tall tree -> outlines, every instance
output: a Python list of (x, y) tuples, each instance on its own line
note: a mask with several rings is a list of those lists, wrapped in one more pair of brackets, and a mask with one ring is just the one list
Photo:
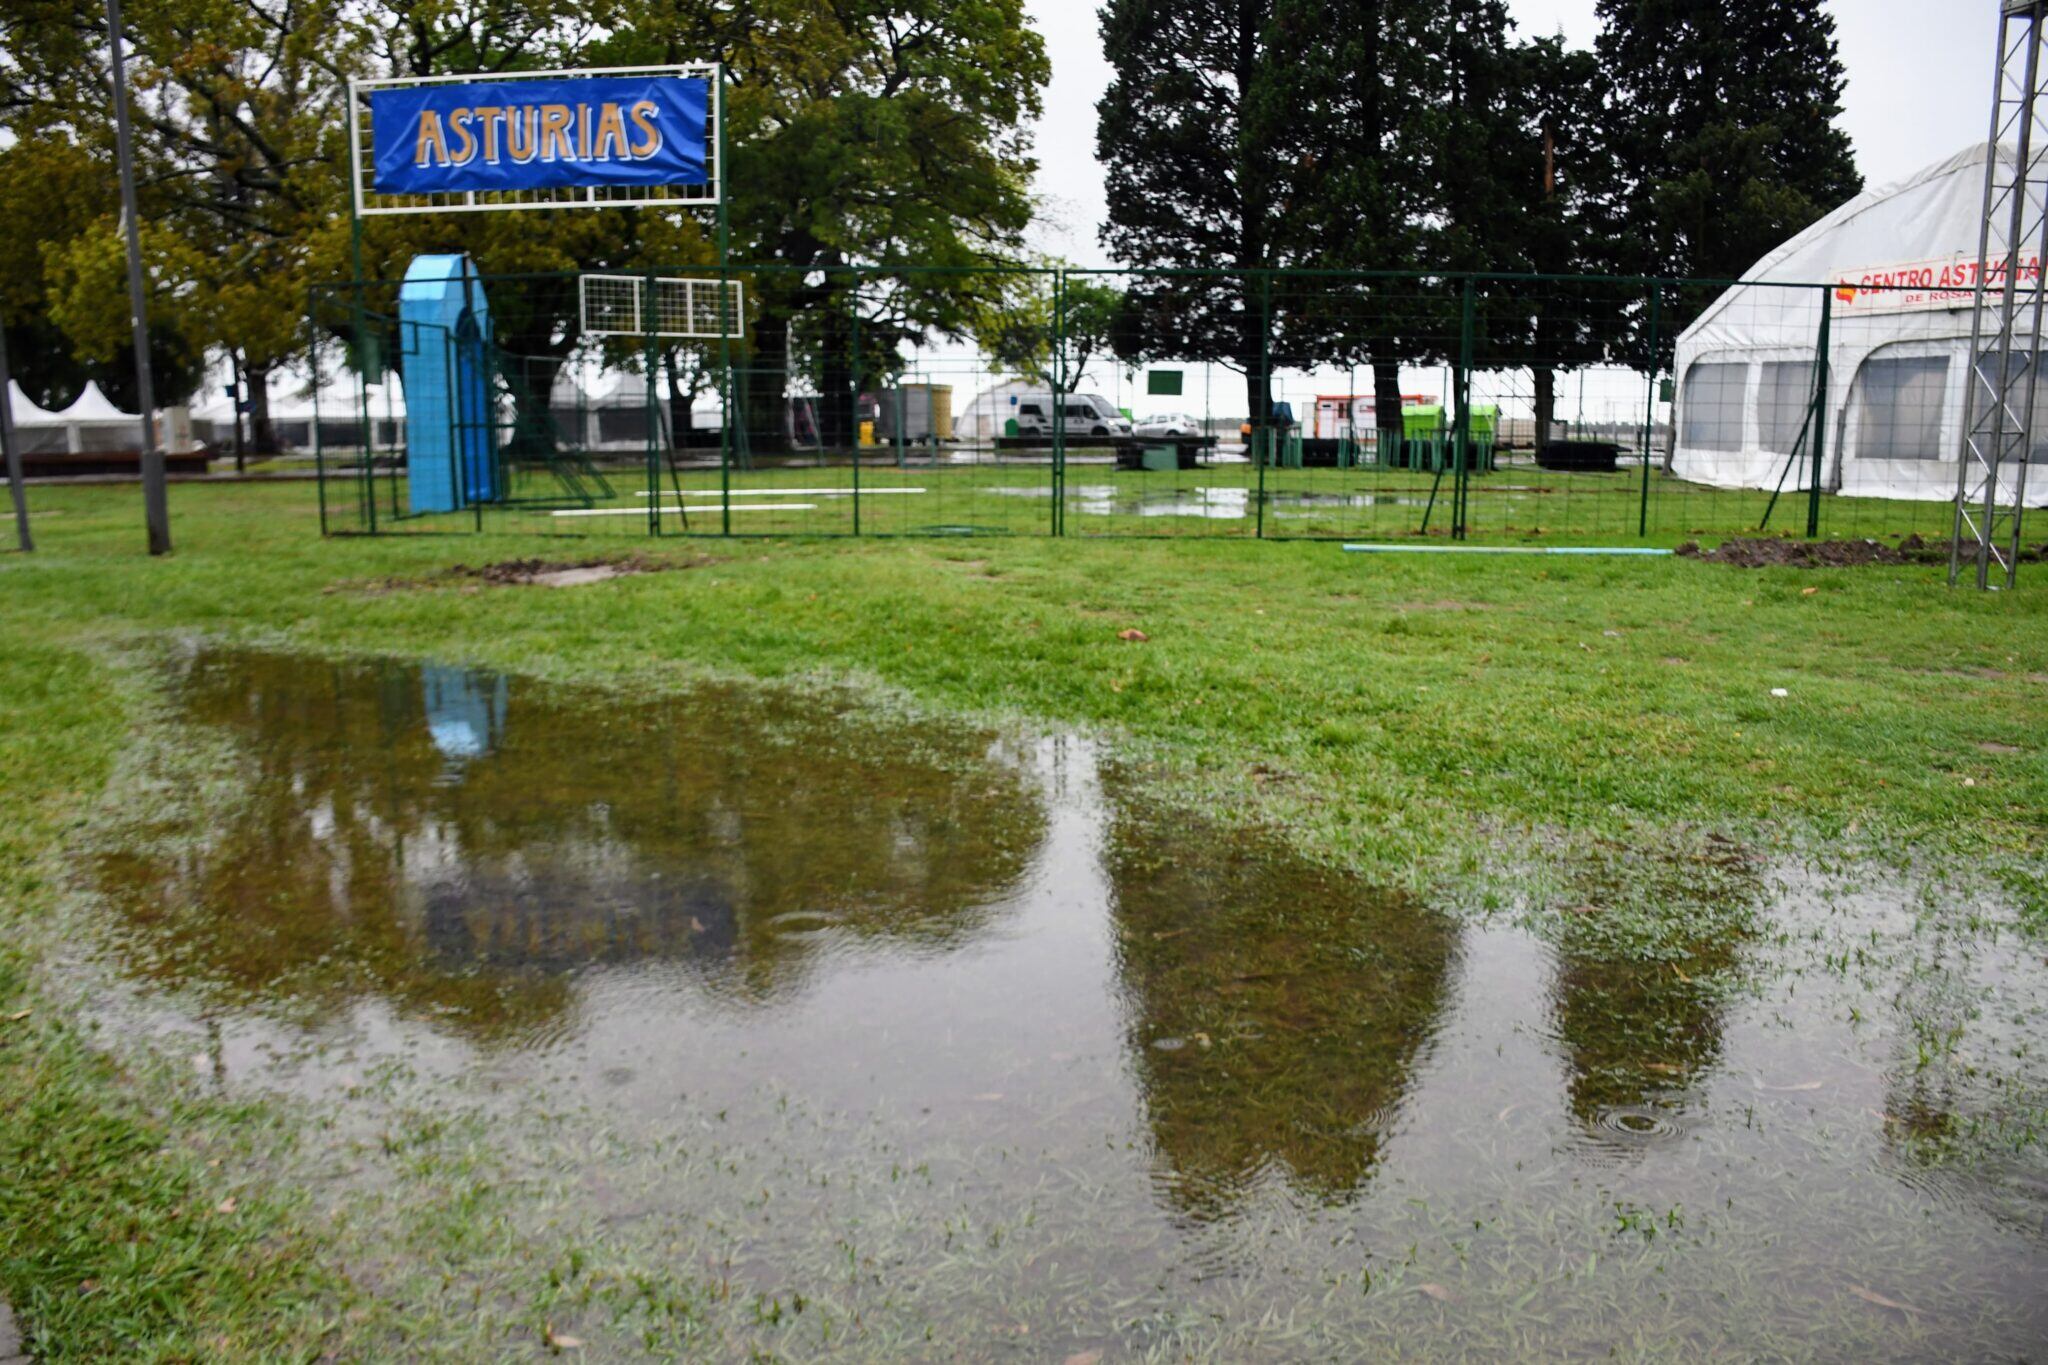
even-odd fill
[(1272, 412), (1269, 369), (1273, 305), (1266, 271), (1289, 261), (1288, 197), (1303, 171), (1305, 121), (1291, 104), (1311, 60), (1335, 30), (1317, 25), (1319, 5), (1308, 0), (1109, 0), (1099, 14), (1105, 53), (1116, 74), (1098, 105), (1098, 157), (1108, 184), (1103, 243), (1118, 260), (1137, 266), (1238, 272), (1233, 276), (1142, 275), (1131, 281), (1128, 315), (1142, 357), (1221, 362), (1244, 374), (1250, 420), (1263, 424)]
[[(853, 431), (856, 368), (868, 375), (893, 371), (900, 346), (932, 333), (965, 336), (978, 307), (1001, 283), (974, 268), (1019, 264), (1032, 210), (1030, 136), (1050, 70), (1041, 36), (1027, 23), (1022, 0), (953, 4), (868, 0), (822, 5), (803, 0), (778, 0), (760, 7), (763, 18), (732, 53), (733, 233), (741, 257), (778, 267), (754, 282), (761, 309), (751, 345), (770, 360), (752, 407), (771, 414), (778, 431), (789, 367), (808, 359), (819, 386), (821, 435), (828, 446), (848, 443)], [(847, 267), (897, 263), (943, 267), (937, 272), (908, 271), (858, 290)]]
[(1466, 202), (1453, 208), (1452, 218), (1465, 229), (1468, 256), (1475, 245), (1481, 267), (1504, 277), (1483, 282), (1475, 363), (1481, 368), (1504, 366), (1530, 370), (1536, 441), (1548, 440), (1554, 422), (1557, 371), (1617, 359), (1621, 343), (1644, 303), (1644, 290), (1612, 282), (1564, 277), (1613, 273), (1614, 252), (1607, 213), (1615, 179), (1603, 125), (1605, 78), (1595, 54), (1550, 37), (1500, 48), (1509, 96), (1487, 111), (1488, 130), (1481, 140), (1492, 162), (1488, 203)]
[[(1621, 199), (1629, 219), (1624, 262), (1634, 273), (1671, 277), (1735, 279), (1776, 246), (1862, 189), (1848, 136), (1838, 125), (1844, 79), (1832, 17), (1818, 0), (1749, 0), (1732, 5), (1713, 0), (1599, 0), (1598, 54), (1614, 85), (1606, 114), (1621, 175)], [(1666, 314), (1667, 336), (1686, 324), (1703, 300), (1687, 297)]]

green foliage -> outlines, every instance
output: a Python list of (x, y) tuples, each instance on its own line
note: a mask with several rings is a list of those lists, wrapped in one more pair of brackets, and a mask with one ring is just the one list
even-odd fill
[[(1613, 208), (1620, 261), (1630, 273), (1736, 279), (1773, 248), (1862, 189), (1848, 135), (1838, 127), (1844, 78), (1831, 15), (1818, 0), (1763, 0), (1737, 5), (1702, 5), (1689, 0), (1600, 0), (1599, 56), (1614, 86), (1605, 114), (1622, 184)], [(1671, 321), (1673, 333), (1689, 319), (1684, 311)]]
[(1120, 347), (1126, 295), (1118, 285), (1101, 276), (1068, 276), (1056, 292), (1053, 275), (1020, 273), (1002, 278), (999, 292), (975, 308), (970, 325), (972, 336), (995, 372), (1045, 385), (1051, 385), (1056, 331), (1067, 340), (1065, 380), (1075, 383), (1096, 357), (1128, 358)]
[[(174, 356), (233, 348), (256, 379), (305, 349), (301, 299), (311, 282), (355, 277), (347, 210), (346, 82), (349, 77), (419, 76), (647, 61), (722, 60), (728, 64), (733, 256), (800, 269), (764, 290), (771, 343), (835, 300), (833, 288), (801, 283), (813, 267), (900, 259), (958, 265), (1012, 260), (1030, 216), (1028, 134), (1050, 66), (1018, 0), (955, 5), (761, 3), (740, 9), (703, 0), (488, 0), (458, 7), (412, 0), (311, 8), (281, 0), (132, 0), (126, 12), (154, 327), (175, 338)], [(127, 319), (123, 292), (99, 288), (115, 226), (103, 10), (75, 0), (25, 0), (0, 17), (0, 126), (20, 140), (0, 154), (0, 223), (31, 212), (55, 168), (63, 211), (0, 246), (10, 324), (24, 344), (60, 334), (72, 355), (97, 358)], [(422, 250), (468, 251), (488, 273), (690, 266), (716, 259), (709, 223), (651, 212), (430, 216), (378, 220), (364, 230), (364, 273), (388, 281)], [(873, 335), (916, 330), (965, 331), (972, 288), (933, 279), (871, 308)], [(500, 309), (501, 344), (518, 354), (560, 359), (577, 340), (573, 295)], [(166, 398), (197, 382), (190, 364), (171, 368)], [(321, 319), (330, 336), (348, 329), (347, 312)], [(59, 388), (30, 363), (33, 387)]]

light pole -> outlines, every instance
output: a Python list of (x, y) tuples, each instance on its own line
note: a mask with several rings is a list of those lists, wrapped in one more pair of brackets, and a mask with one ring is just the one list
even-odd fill
[(141, 259), (120, 6), (120, 0), (107, 0), (116, 114), (117, 153), (125, 230), (130, 306), (143, 442), (141, 465), (149, 552), (155, 556), (171, 551), (163, 454), (157, 439), (152, 378), (149, 360), (145, 286)]

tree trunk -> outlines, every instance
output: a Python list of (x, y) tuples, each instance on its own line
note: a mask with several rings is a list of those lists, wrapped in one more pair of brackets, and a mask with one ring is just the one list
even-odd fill
[[(553, 356), (532, 355), (502, 358), (502, 377), (513, 404), (513, 428), (506, 446), (506, 454), (513, 459), (543, 461), (551, 457), (560, 444), (554, 424), (551, 403), (553, 384), (563, 361)], [(486, 378), (486, 391), (491, 388)]]
[(1534, 446), (1539, 449), (1551, 440), (1555, 414), (1555, 372), (1551, 368), (1538, 366), (1534, 370)]
[(789, 337), (791, 310), (788, 304), (766, 307), (754, 328), (747, 354), (733, 353), (730, 382), (735, 392), (728, 396), (728, 423), (734, 462), (748, 468), (753, 454), (782, 452), (786, 445)]
[(855, 387), (855, 357), (853, 353), (853, 319), (844, 306), (829, 306), (822, 322), (820, 396), (818, 419), (821, 446), (826, 450), (840, 450), (854, 445), (857, 398)]
[(233, 425), (233, 452), (236, 474), (246, 473), (246, 454), (243, 439), (242, 405), (247, 401), (245, 381), (245, 371), (241, 355), (231, 348), (229, 355), (234, 391), (230, 403), (230, 412)]
[(268, 382), (271, 366), (258, 366), (252, 363), (244, 371), (248, 395), (249, 446), (259, 457), (279, 454), (279, 447), (269, 405)]
[(1375, 417), (1382, 463), (1400, 463), (1389, 459), (1389, 453), (1399, 451), (1404, 435), (1400, 382), (1400, 363), (1398, 359), (1375, 357), (1371, 362), (1374, 389)]

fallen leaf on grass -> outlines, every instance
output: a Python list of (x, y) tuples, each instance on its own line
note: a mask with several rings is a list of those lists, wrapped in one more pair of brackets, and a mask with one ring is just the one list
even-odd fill
[(1809, 586), (1801, 590), (1801, 596), (1811, 596), (1816, 595), (1819, 591), (1818, 587)]
[(1447, 1303), (1456, 1302), (1456, 1296), (1448, 1289), (1440, 1284), (1432, 1282), (1424, 1282), (1418, 1286), (1419, 1291), (1438, 1301)]
[(554, 1350), (581, 1349), (585, 1343), (579, 1338), (567, 1335), (557, 1334), (550, 1323), (544, 1324), (544, 1343)]
[(1878, 1306), (1911, 1314), (1919, 1314), (1921, 1310), (1863, 1287), (1850, 1285), (1850, 1292), (1867, 1302)]
[(1118, 633), (1118, 639), (1127, 642), (1146, 642), (1150, 639), (1147, 634), (1140, 630), (1133, 628), (1128, 628)]
[(28, 1009), (24, 1009), (6, 1016), (7, 1023), (18, 1023), (30, 1017), (32, 1010)]
[(221, 1214), (231, 1214), (235, 1212), (237, 1205), (237, 1198), (231, 1195), (217, 1205), (215, 1211)]
[(1065, 1358), (1062, 1365), (1099, 1365), (1104, 1356), (1098, 1349), (1072, 1354)]

